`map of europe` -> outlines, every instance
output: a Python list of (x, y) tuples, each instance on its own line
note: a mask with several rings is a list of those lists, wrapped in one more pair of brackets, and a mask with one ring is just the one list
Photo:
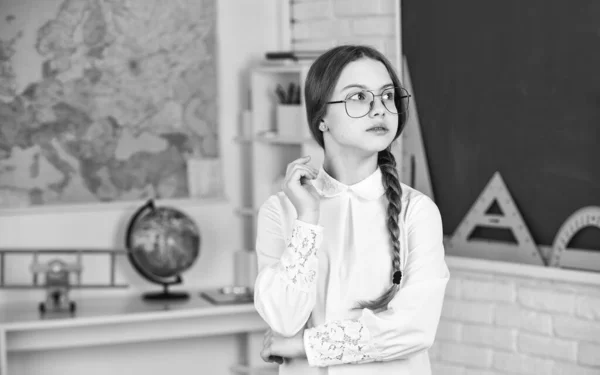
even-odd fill
[(215, 159), (219, 155), (217, 122), (215, 41), (216, 13), (214, 0), (1, 0), (0, 5), (0, 208), (72, 203), (105, 202), (154, 198), (176, 198), (189, 196), (186, 162), (189, 158)]

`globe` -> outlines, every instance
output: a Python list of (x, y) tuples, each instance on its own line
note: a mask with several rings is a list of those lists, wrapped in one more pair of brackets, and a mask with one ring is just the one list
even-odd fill
[(198, 228), (193, 220), (182, 212), (172, 207), (156, 207), (153, 200), (150, 200), (138, 210), (131, 218), (126, 235), (126, 246), (128, 253), (128, 257), (135, 270), (142, 276), (151, 282), (163, 285), (163, 292), (152, 292), (143, 294), (143, 299), (184, 299), (189, 297), (189, 293), (169, 291), (169, 286), (182, 283), (181, 274), (190, 268), (196, 261), (200, 254), (200, 234)]

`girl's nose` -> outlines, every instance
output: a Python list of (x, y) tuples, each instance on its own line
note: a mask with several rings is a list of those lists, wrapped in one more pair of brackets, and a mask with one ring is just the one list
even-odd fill
[(383, 102), (381, 96), (374, 96), (373, 100), (370, 105), (371, 107), (369, 114), (372, 116), (378, 115), (382, 115), (384, 114), (386, 110), (383, 104)]

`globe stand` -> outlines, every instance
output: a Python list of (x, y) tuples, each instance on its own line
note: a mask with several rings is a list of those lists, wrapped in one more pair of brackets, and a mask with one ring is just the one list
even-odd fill
[(163, 292), (152, 292), (144, 293), (141, 297), (145, 300), (155, 300), (153, 301), (160, 300), (158, 301), (167, 300), (182, 300), (189, 299), (189, 293), (185, 292), (172, 292), (168, 290), (168, 284), (163, 283)]

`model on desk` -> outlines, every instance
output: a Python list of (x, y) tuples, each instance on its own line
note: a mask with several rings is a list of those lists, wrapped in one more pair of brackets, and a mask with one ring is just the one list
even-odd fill
[[(125, 250), (87, 249), (83, 250), (73, 249), (48, 249), (40, 250), (18, 249), (5, 250), (0, 251), (0, 288), (43, 288), (47, 291), (45, 301), (39, 303), (38, 308), (42, 315), (50, 310), (75, 312), (76, 306), (75, 302), (70, 300), (69, 295), (70, 290), (74, 288), (123, 288), (128, 286), (115, 283), (115, 256), (126, 254)], [(81, 280), (81, 274), (83, 270), (82, 261), (82, 256), (95, 254), (106, 254), (110, 256), (110, 282), (103, 284), (83, 284)], [(22, 255), (33, 254), (33, 259), (30, 269), (33, 276), (32, 284), (6, 284), (5, 279), (5, 258), (6, 254), (17, 254)], [(40, 262), (37, 256), (51, 254), (76, 255), (76, 261), (70, 262), (60, 258), (54, 258), (46, 262)], [(41, 274), (43, 278), (43, 283), (38, 283), (38, 278)], [(75, 275), (74, 281), (70, 276)]]
[(31, 267), (31, 271), (36, 275), (41, 273), (45, 274), (46, 300), (39, 303), (39, 310), (43, 315), (49, 307), (55, 310), (63, 310), (67, 308), (71, 313), (75, 312), (76, 306), (75, 302), (69, 299), (69, 292), (71, 288), (69, 277), (70, 278), (71, 273), (76, 273), (79, 278), (83, 267), (80, 262), (69, 264), (61, 259), (54, 259), (46, 263), (37, 263), (37, 255)]

